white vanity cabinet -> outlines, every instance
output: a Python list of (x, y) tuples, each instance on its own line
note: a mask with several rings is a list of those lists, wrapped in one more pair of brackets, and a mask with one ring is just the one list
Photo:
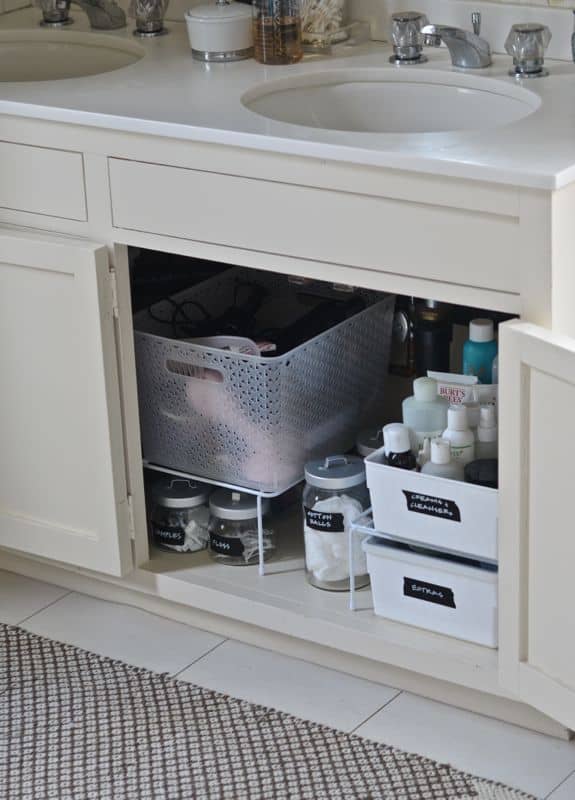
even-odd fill
[[(480, 711), (557, 733), (561, 729), (527, 707), (536, 708), (564, 727), (575, 728), (575, 642), (571, 592), (575, 547), (571, 465), (575, 435), (575, 328), (570, 312), (575, 298), (571, 265), (575, 252), (571, 222), (572, 192), (555, 193), (209, 145), (34, 121), (0, 120), (0, 138), (23, 139), (31, 147), (58, 142), (63, 152), (81, 152), (86, 216), (73, 197), (74, 175), (61, 182), (69, 201), (80, 210), (71, 214), (0, 206), (0, 224), (28, 227), (0, 230), (0, 364), (2, 368), (0, 514), (0, 566), (109, 596), (111, 592), (130, 592), (133, 604), (166, 603), (163, 613), (182, 617), (182, 607), (193, 609), (195, 623), (241, 637), (399, 685)], [(127, 253), (130, 245), (517, 314), (523, 321), (503, 324), (500, 337), (501, 459), (499, 549), (500, 651), (345, 610), (345, 603), (302, 584), (281, 590), (293, 576), (253, 578), (243, 569), (226, 580), (201, 569), (187, 570), (149, 558), (145, 518)], [(76, 156), (68, 164), (79, 175)]]

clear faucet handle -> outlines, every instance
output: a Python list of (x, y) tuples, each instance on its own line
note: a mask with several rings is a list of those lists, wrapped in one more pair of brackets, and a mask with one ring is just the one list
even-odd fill
[(405, 11), (392, 14), (391, 23), (391, 34), (394, 46), (407, 47), (421, 46), (423, 43), (423, 38), (421, 30), (428, 22), (426, 15), (420, 12), (412, 11)]
[(421, 31), (424, 26), (428, 24), (428, 19), (424, 13), (415, 11), (403, 11), (392, 14), (391, 21), (391, 35), (394, 54), (390, 59), (390, 63), (402, 64), (424, 63), (427, 59), (422, 53), (424, 37)]
[(506, 52), (513, 57), (514, 67), (509, 74), (519, 77), (540, 77), (549, 73), (543, 69), (545, 51), (551, 39), (551, 32), (547, 26), (539, 23), (522, 23), (512, 25), (505, 43)]

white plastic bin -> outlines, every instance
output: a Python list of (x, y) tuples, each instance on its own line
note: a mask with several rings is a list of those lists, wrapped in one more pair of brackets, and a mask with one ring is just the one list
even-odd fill
[(172, 338), (171, 322), (176, 306), (186, 302), (191, 312), (197, 302), (215, 317), (231, 305), (239, 282), (252, 282), (264, 287), (276, 298), (276, 316), (265, 325), (278, 324), (276, 317), (287, 317), (298, 292), (286, 276), (239, 268), (230, 270), (135, 315), (135, 344), (143, 454), (146, 461), (203, 477), (265, 492), (279, 492), (301, 479), (305, 462), (326, 453), (343, 452), (352, 447), (358, 429), (381, 409), (389, 356), (394, 297), (362, 292), (366, 305), (362, 311), (287, 353), (273, 358), (237, 354)]
[(390, 546), (380, 539), (372, 537), (363, 542), (371, 583), (375, 614), (389, 619), (427, 629), (494, 648), (498, 646), (498, 577), (496, 571), (464, 564), (457, 561), (420, 554), (406, 549)]
[(375, 530), (397, 537), (402, 540), (419, 544), (454, 554), (497, 563), (498, 490), (467, 483), (399, 469), (382, 463), (383, 453), (382, 448), (366, 458), (366, 479), (370, 494)]

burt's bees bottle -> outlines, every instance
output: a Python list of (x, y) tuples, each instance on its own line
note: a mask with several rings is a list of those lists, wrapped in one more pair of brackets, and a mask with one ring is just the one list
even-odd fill
[(253, 0), (253, 23), (254, 55), (256, 60), (262, 64), (277, 65), (293, 64), (301, 60), (303, 55), (301, 31), (302, 27), (301, 21), (300, 0)]

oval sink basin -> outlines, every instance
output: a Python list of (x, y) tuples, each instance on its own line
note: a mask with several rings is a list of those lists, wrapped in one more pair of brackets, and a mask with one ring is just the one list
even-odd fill
[(374, 70), (342, 70), (283, 79), (259, 85), (244, 94), (241, 101), (248, 109), (272, 120), (318, 129), (352, 132), (402, 134), (467, 131), (499, 127), (519, 120), (534, 112), (540, 105), (540, 98), (533, 92), (489, 78), (437, 72), (413, 70), (401, 74), (395, 69)]
[(107, 35), (57, 30), (15, 30), (0, 32), (0, 82), (47, 81), (88, 76), (112, 71), (125, 67), (138, 61), (144, 56), (145, 50), (136, 43)]

